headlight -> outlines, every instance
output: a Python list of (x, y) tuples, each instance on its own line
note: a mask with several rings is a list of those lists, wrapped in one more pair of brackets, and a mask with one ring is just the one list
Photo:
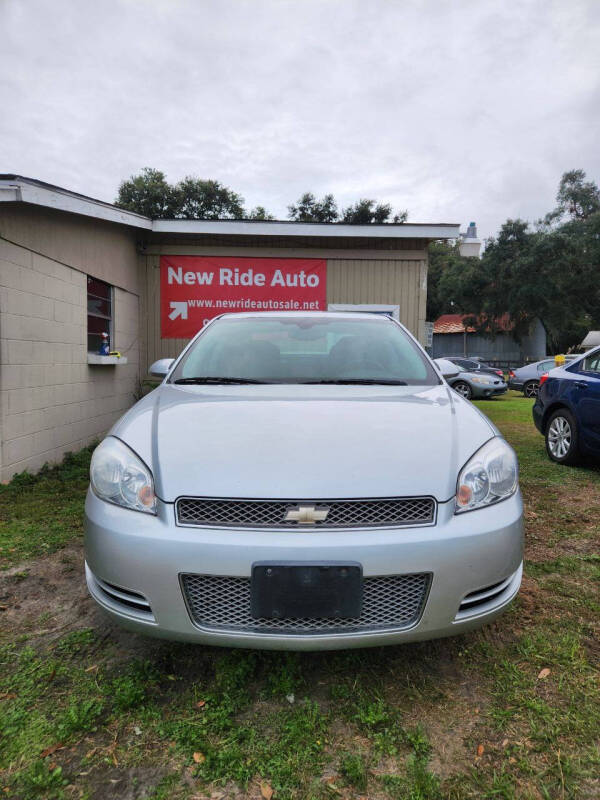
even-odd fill
[(516, 491), (518, 483), (518, 464), (516, 456), (512, 448), (501, 437), (495, 437), (486, 443), (481, 449), (476, 452), (462, 469), (458, 476), (455, 506), (455, 513), (468, 511), (498, 502), (509, 497)]
[(97, 496), (104, 500), (133, 510), (156, 514), (156, 497), (154, 493), (153, 477), (149, 469), (133, 451), (117, 438), (108, 435), (95, 450), (91, 459), (90, 472), (91, 487)]
[(473, 377), (471, 377), (470, 380), (475, 383), (481, 384), (485, 384), (486, 385), (492, 383), (491, 379), (477, 376)]

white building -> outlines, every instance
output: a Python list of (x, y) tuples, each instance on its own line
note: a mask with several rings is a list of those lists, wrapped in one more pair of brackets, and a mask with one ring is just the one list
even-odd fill
[(460, 233), (459, 248), (461, 256), (466, 257), (479, 257), (482, 243), (477, 234), (477, 228), (475, 222), (470, 222), (470, 223), (466, 231)]

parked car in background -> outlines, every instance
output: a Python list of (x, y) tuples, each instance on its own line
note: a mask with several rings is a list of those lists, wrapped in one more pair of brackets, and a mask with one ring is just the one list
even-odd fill
[(443, 358), (434, 359), (434, 363), (442, 375), (447, 381), (458, 376), (460, 372), (460, 368), (451, 361)]
[(497, 375), (483, 372), (461, 371), (456, 374), (448, 373), (447, 368), (442, 368), (442, 362), (454, 364), (458, 370), (462, 370), (455, 360), (443, 358), (434, 360), (440, 369), (449, 385), (459, 394), (468, 400), (475, 399), (488, 399), (497, 396), (506, 392), (508, 387), (505, 381)]
[(547, 453), (552, 460), (562, 464), (575, 465), (585, 453), (600, 459), (600, 347), (584, 356), (580, 356), (567, 365), (553, 369), (547, 374), (541, 376), (539, 392), (533, 407), (533, 417), (536, 427), (545, 437)]
[(165, 380), (118, 421), (93, 454), (85, 514), (85, 570), (90, 593), (113, 620), (134, 631), (171, 639), (230, 646), (309, 650), (382, 645), (459, 634), (490, 621), (507, 608), (518, 591), (522, 573), (522, 508), (516, 454), (484, 414), (450, 390), (428, 356), (407, 330), (388, 317), (362, 313), (262, 313), (226, 314), (209, 322), (176, 359), (156, 361), (149, 371)]
[[(555, 368), (555, 357), (550, 357), (545, 359), (525, 365), (509, 372), (508, 388), (523, 392), (526, 397), (533, 397), (537, 396), (541, 376), (546, 373)], [(567, 355), (564, 361), (569, 362), (577, 358), (577, 356)]]
[(461, 367), (462, 371), (479, 372), (494, 374), (498, 376), (504, 380), (504, 374), (502, 370), (489, 364), (486, 362), (478, 358), (471, 358), (451, 356), (442, 356), (446, 359)]

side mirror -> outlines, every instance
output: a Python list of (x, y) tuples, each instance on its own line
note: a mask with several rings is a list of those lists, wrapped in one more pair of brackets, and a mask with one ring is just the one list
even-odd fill
[(456, 377), (460, 372), (460, 368), (452, 362), (446, 359), (434, 359), (434, 363), (441, 374), (445, 379), (450, 379)]
[(168, 373), (175, 360), (171, 358), (164, 358), (156, 361), (150, 366), (149, 371), (152, 376), (157, 377), (164, 378)]

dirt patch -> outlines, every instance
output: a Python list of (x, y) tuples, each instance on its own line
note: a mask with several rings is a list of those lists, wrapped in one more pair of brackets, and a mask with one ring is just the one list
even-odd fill
[(589, 555), (597, 552), (600, 533), (598, 522), (600, 518), (600, 497), (595, 484), (586, 484), (582, 486), (530, 487), (524, 492), (525, 542), (525, 555), (527, 560), (534, 563), (548, 562), (567, 556)]
[(48, 557), (29, 561), (0, 573), (0, 603), (2, 608), (0, 622), (3, 631), (10, 633), (27, 633), (37, 637), (55, 638), (64, 632), (99, 624), (97, 609), (88, 595), (83, 574), (83, 550), (81, 545), (74, 545)]
[(433, 701), (424, 702), (422, 697), (405, 713), (404, 720), (406, 728), (422, 727), (432, 748), (429, 766), (432, 772), (442, 780), (457, 772), (469, 769), (475, 764), (477, 743), (485, 736), (484, 732), (489, 699), (485, 680), (480, 674), (475, 682), (461, 658), (449, 656), (438, 661), (440, 670), (436, 679), (437, 691)]
[(521, 618), (524, 623), (532, 623), (540, 613), (543, 613), (545, 605), (540, 588), (536, 580), (526, 575), (523, 575), (522, 583), (518, 597), (521, 611)]
[(486, 738), (484, 716), (480, 707), (465, 703), (455, 696), (450, 696), (447, 702), (431, 710), (435, 712), (420, 720), (427, 734), (432, 748), (429, 766), (432, 772), (443, 780), (459, 771), (465, 771), (477, 762), (477, 744), (472, 744)]
[(126, 769), (116, 767), (112, 768), (100, 767), (94, 768), (88, 773), (81, 773), (82, 777), (86, 777), (86, 787), (89, 793), (89, 797), (95, 800), (142, 800), (150, 796), (166, 773), (163, 767), (144, 767), (140, 766)]
[(162, 647), (162, 642), (137, 635), (118, 627), (106, 616), (89, 595), (84, 576), (84, 559), (82, 543), (76, 543), (58, 552), (40, 559), (34, 559), (0, 573), (0, 638), (9, 641), (20, 635), (27, 635), (29, 645), (43, 649), (66, 634), (83, 629), (92, 628), (95, 634), (94, 650), (101, 654), (107, 641), (111, 643), (111, 660), (116, 661), (133, 656), (147, 657)]

